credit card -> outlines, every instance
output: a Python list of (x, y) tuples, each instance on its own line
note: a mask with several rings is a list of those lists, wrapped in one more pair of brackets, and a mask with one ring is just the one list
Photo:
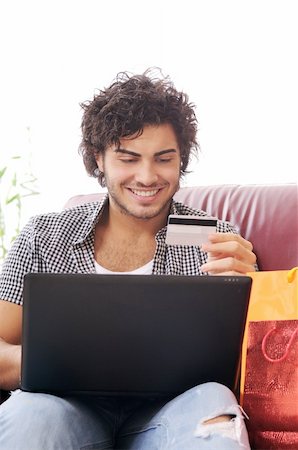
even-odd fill
[(169, 215), (166, 236), (166, 244), (171, 245), (183, 245), (200, 246), (208, 241), (208, 235), (216, 232), (217, 223), (217, 219), (209, 216), (175, 215)]

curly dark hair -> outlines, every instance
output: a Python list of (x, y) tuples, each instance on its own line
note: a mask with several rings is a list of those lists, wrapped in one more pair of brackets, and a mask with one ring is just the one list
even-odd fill
[(120, 138), (134, 135), (138, 136), (142, 134), (144, 126), (169, 123), (173, 126), (180, 150), (181, 162), (181, 176), (185, 175), (191, 153), (196, 153), (200, 146), (196, 140), (197, 128), (197, 121), (193, 104), (189, 102), (188, 97), (185, 93), (177, 91), (168, 77), (155, 77), (151, 75), (152, 68), (139, 75), (130, 75), (126, 72), (119, 73), (112, 84), (94, 96), (93, 100), (80, 104), (84, 111), (81, 125), (82, 133), (82, 139), (79, 150), (83, 157), (84, 164), (89, 175), (97, 178), (101, 186), (105, 186), (104, 174), (99, 171), (96, 163), (95, 154), (103, 153), (110, 144), (120, 145)]

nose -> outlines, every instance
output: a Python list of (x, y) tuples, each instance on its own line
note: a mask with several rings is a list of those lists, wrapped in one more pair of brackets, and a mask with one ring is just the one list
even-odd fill
[(154, 165), (146, 162), (143, 162), (145, 163), (139, 165), (138, 170), (135, 177), (136, 182), (143, 185), (144, 186), (150, 186), (158, 182), (158, 175), (155, 170)]

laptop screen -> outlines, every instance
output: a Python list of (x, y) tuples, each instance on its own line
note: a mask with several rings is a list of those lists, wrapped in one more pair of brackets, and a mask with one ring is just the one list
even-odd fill
[(236, 383), (251, 284), (251, 277), (202, 276), (108, 275), (88, 274), (29, 274), (24, 277), (23, 344), (21, 386), (23, 390), (45, 392), (95, 392), (110, 395), (171, 395), (175, 395), (203, 382), (218, 381), (233, 389)]

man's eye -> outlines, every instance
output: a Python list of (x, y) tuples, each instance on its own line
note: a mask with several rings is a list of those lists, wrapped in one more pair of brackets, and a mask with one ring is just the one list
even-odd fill
[(134, 158), (122, 158), (119, 160), (125, 163), (131, 163), (136, 162), (136, 159)]
[(162, 163), (165, 163), (173, 161), (172, 160), (172, 158), (159, 158), (158, 161)]

